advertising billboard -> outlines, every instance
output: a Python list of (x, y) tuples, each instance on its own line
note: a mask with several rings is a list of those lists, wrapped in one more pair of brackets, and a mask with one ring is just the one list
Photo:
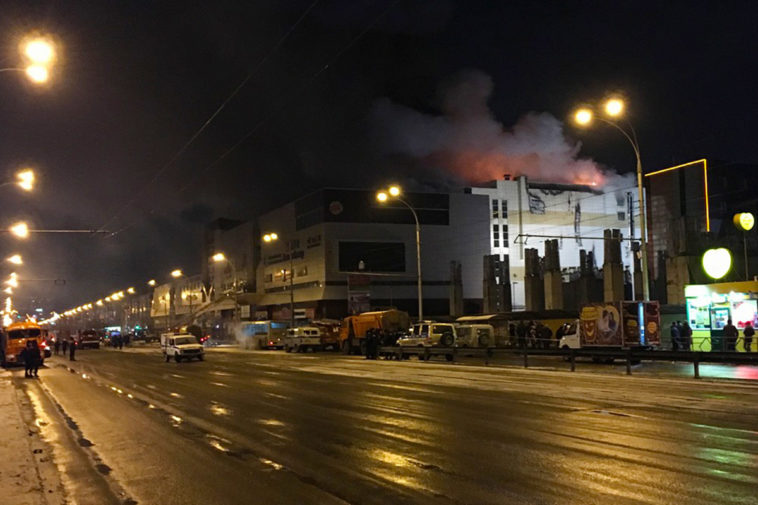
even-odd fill
[(620, 312), (620, 304), (616, 302), (612, 303), (594, 303), (583, 306), (580, 315), (580, 322), (582, 329), (583, 346), (622, 346), (622, 320)]

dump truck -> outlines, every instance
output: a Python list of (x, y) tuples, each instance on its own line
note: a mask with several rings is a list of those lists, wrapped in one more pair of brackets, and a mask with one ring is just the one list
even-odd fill
[(365, 355), (366, 345), (366, 335), (373, 333), (379, 337), (382, 344), (393, 345), (397, 339), (407, 331), (410, 325), (410, 318), (407, 312), (391, 309), (390, 310), (367, 312), (347, 317), (343, 320), (339, 336), (342, 353), (351, 354), (358, 352)]

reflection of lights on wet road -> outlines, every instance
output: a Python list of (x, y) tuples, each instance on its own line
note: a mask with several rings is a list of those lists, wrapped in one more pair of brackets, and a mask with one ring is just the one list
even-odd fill
[(264, 395), (270, 398), (273, 398), (287, 400), (290, 398), (287, 396), (275, 393), (268, 392)]
[(283, 426), (286, 424), (276, 419), (259, 419), (258, 422), (259, 423), (263, 425), (270, 426)]
[(185, 397), (184, 396), (180, 394), (175, 392), (171, 392), (170, 395), (172, 397), (180, 399)]
[(281, 470), (285, 467), (284, 466), (269, 459), (265, 458), (259, 458), (260, 462), (273, 468), (276, 470)]
[(210, 384), (219, 387), (224, 387), (228, 388), (229, 386), (226, 384), (218, 382), (210, 382)]
[(132, 399), (135, 397), (130, 393), (128, 393), (127, 396), (128, 398)]
[(379, 449), (374, 449), (369, 452), (370, 457), (383, 463), (391, 464), (391, 465), (399, 467), (407, 467), (411, 466), (409, 462), (406, 458), (399, 454)]
[(209, 410), (210, 408), (211, 413), (217, 416), (228, 416), (232, 414), (230, 409), (219, 404), (214, 402), (210, 404)]
[(172, 426), (177, 427), (182, 424), (183, 420), (181, 417), (175, 415), (171, 415), (169, 416)]
[(227, 453), (231, 450), (223, 444), (229, 444), (231, 443), (227, 440), (217, 437), (213, 435), (207, 434), (206, 437), (210, 446), (222, 452)]
[(700, 373), (701, 377), (714, 378), (726, 378), (752, 380), (758, 380), (758, 367), (743, 365), (726, 365), (700, 364)]
[(149, 405), (148, 403), (148, 408), (151, 409), (156, 409), (156, 406), (155, 405), (150, 403)]

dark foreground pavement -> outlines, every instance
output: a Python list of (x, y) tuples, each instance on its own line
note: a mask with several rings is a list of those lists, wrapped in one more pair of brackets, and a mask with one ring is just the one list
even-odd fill
[[(50, 400), (46, 416), (62, 419), (68, 434), (52, 435), (62, 470), (74, 473), (67, 481), (80, 496), (110, 496), (114, 503), (173, 504), (379, 504), (420, 503), (487, 504), (756, 504), (758, 484), (758, 384), (746, 382), (631, 376), (619, 374), (454, 366), (444, 364), (384, 361), (373, 362), (342, 356), (210, 351), (206, 362), (164, 363), (157, 351), (125, 352), (104, 350), (80, 352), (76, 363), (53, 358), (40, 381), (26, 387)], [(81, 469), (85, 460), (95, 472)]]

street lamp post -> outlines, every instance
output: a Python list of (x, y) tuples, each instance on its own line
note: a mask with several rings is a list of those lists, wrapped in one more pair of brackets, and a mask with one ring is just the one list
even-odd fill
[(401, 189), (397, 186), (391, 186), (385, 191), (379, 191), (377, 194), (377, 199), (381, 204), (391, 198), (405, 205), (411, 212), (414, 218), (415, 222), (416, 255), (417, 265), (417, 285), (418, 307), (418, 316), (420, 321), (423, 320), (423, 301), (422, 284), (421, 259), (420, 224), (416, 210), (405, 200), (400, 197), (401, 193)]
[(612, 118), (619, 118), (624, 114), (625, 102), (619, 98), (612, 97), (606, 101), (603, 108), (604, 112), (610, 119), (595, 114), (593, 109), (586, 107), (579, 108), (574, 114), (575, 123), (583, 127), (589, 126), (594, 118), (618, 130), (630, 143), (635, 153), (638, 196), (640, 208), (640, 229), (641, 233), (640, 246), (643, 298), (646, 302), (650, 300), (647, 247), (647, 217), (642, 180), (643, 176), (640, 151), (639, 145), (635, 131), (631, 124), (627, 122), (629, 132)]
[(236, 268), (234, 264), (224, 253), (218, 252), (213, 255), (211, 259), (216, 263), (226, 262), (232, 269), (232, 288), (231, 293), (233, 297), (234, 305), (234, 309), (233, 322), (236, 323), (238, 317), (239, 307), (237, 299), (237, 285), (238, 281)]
[[(294, 253), (292, 240), (288, 240), (288, 252), (290, 267), (289, 284), (290, 306), (290, 328), (295, 328), (294, 299), (294, 260), (293, 255)], [(279, 240), (278, 233), (268, 233), (263, 236), (264, 242), (268, 243)], [(286, 274), (286, 270), (282, 273)]]

